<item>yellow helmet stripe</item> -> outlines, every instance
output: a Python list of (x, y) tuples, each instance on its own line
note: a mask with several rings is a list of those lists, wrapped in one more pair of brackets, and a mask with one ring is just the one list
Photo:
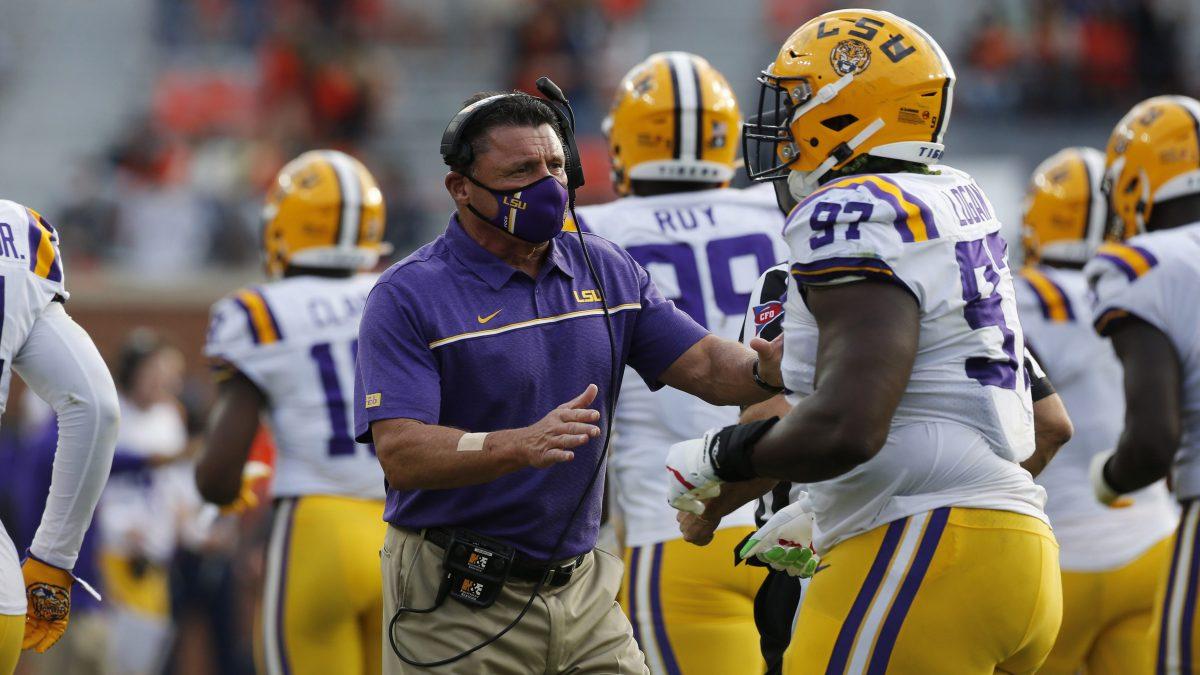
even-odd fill
[(245, 289), (235, 294), (235, 300), (247, 315), (249, 321), (253, 339), (256, 344), (271, 344), (279, 341), (282, 335), (274, 316), (261, 293), (250, 289)]
[(362, 202), (362, 181), (352, 161), (345, 154), (335, 151), (326, 151), (325, 155), (333, 170), (339, 186), (340, 207), (339, 220), (335, 245), (341, 248), (351, 248), (355, 247), (361, 222)]
[(1065, 294), (1060, 287), (1039, 270), (1031, 267), (1026, 267), (1019, 272), (1035, 292), (1045, 318), (1054, 322), (1067, 322), (1074, 318), (1073, 310)]

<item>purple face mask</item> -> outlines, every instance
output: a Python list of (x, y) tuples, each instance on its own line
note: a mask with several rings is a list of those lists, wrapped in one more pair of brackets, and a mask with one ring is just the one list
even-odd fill
[(555, 177), (548, 175), (523, 187), (510, 190), (498, 190), (488, 187), (470, 176), (465, 176), (474, 184), (490, 192), (497, 200), (498, 214), (490, 219), (468, 202), (467, 208), (480, 219), (530, 243), (543, 243), (552, 239), (560, 233), (564, 225), (568, 196), (567, 190)]

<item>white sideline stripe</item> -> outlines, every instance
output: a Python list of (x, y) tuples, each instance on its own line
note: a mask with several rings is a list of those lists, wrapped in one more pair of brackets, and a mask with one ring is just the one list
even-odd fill
[(910, 517), (894, 558), (889, 566), (880, 588), (872, 602), (854, 645), (847, 673), (865, 673), (879, 632), (893, 600), (906, 576), (930, 516), (930, 512), (924, 512)]
[[(647, 665), (651, 673), (662, 673), (666, 671), (663, 665), (652, 619), (650, 577), (655, 545), (641, 546), (637, 571), (637, 585), (633, 590), (636, 595), (637, 614), (633, 618), (639, 625), (640, 637), (643, 643), (641, 647), (647, 661)], [(644, 616), (647, 620), (643, 621)]]
[(1194, 500), (1188, 504), (1187, 510), (1180, 528), (1179, 558), (1176, 562), (1176, 574), (1170, 586), (1172, 590), (1167, 615), (1167, 624), (1165, 628), (1167, 632), (1166, 669), (1170, 672), (1177, 672), (1181, 667), (1182, 660), (1181, 649), (1184, 598), (1187, 594), (1187, 582), (1190, 568), (1197, 521), (1200, 516), (1200, 500)]
[(283, 567), (286, 555), (284, 548), (288, 535), (288, 527), (295, 504), (295, 500), (281, 500), (274, 516), (268, 548), (265, 573), (262, 623), (264, 644), (264, 653), (268, 675), (283, 675), (283, 651), (284, 646), (278, 633), (278, 612), (282, 598), (283, 589), (281, 585), (284, 574)]

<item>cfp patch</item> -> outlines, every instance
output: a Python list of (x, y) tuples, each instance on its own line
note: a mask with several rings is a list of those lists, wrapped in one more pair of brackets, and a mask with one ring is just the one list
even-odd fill
[(779, 301), (772, 301), (765, 304), (754, 307), (753, 311), (755, 326), (755, 334), (758, 335), (766, 325), (783, 314), (784, 312), (783, 304)]
[(66, 619), (70, 610), (70, 594), (64, 587), (39, 582), (29, 586), (27, 590), (27, 596), (33, 615), (39, 619), (52, 622)]
[(855, 39), (846, 39), (838, 42), (830, 52), (830, 64), (839, 75), (860, 74), (870, 65), (871, 59), (870, 49), (866, 43)]
[(381, 406), (381, 393), (372, 393), (365, 396), (365, 408), (373, 408)]

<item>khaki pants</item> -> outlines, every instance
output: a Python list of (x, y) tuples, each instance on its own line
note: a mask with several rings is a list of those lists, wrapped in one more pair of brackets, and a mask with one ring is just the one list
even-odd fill
[[(433, 604), (443, 576), (442, 566), (443, 550), (424, 540), (419, 532), (389, 526), (381, 554), (384, 593), (383, 638), (383, 673), (390, 675), (428, 672), (501, 675), (560, 674), (649, 675), (641, 651), (634, 640), (630, 624), (615, 601), (623, 572), (623, 563), (609, 554), (597, 551), (589, 553), (566, 586), (544, 587), (521, 622), (497, 641), (451, 665), (425, 670), (404, 664), (392, 651), (387, 630), (398, 605), (423, 609)], [(448, 598), (440, 608), (430, 614), (406, 614), (396, 623), (394, 637), (402, 653), (411, 660), (432, 661), (447, 658), (479, 643), (509, 625), (527, 601), (534, 583), (510, 580), (493, 606), (479, 611)]]

